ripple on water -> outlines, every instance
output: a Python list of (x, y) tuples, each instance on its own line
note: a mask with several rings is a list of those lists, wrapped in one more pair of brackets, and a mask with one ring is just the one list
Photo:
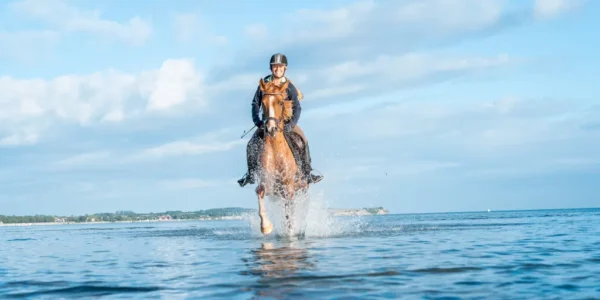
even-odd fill
[[(92, 297), (107, 296), (126, 293), (146, 293), (164, 290), (166, 288), (152, 286), (148, 287), (135, 287), (125, 286), (103, 285), (100, 283), (84, 283), (77, 285), (72, 285), (72, 283), (62, 282), (19, 282), (19, 284), (26, 284), (28, 288), (43, 287), (35, 291), (28, 292), (12, 293), (4, 294), (8, 298), (18, 298), (41, 297), (49, 296), (56, 297), (64, 297), (68, 298), (73, 297)], [(48, 286), (56, 286), (59, 285), (64, 285), (67, 287), (55, 288), (42, 288)]]
[(480, 271), (484, 269), (477, 267), (449, 267), (445, 268), (441, 267), (434, 267), (432, 268), (428, 268), (411, 270), (411, 272), (418, 273), (440, 274), (451, 273), (461, 273), (465, 272)]
[(515, 299), (520, 298), (551, 299), (580, 299), (597, 296), (600, 291), (597, 283), (600, 272), (600, 209), (590, 214), (584, 210), (568, 211), (469, 213), (407, 215), (347, 218), (321, 220), (321, 216), (312, 215), (312, 232), (300, 238), (271, 235), (262, 237), (255, 219), (239, 221), (157, 223), (153, 226), (110, 224), (99, 226), (65, 226), (58, 230), (35, 228), (0, 231), (0, 241), (16, 240), (0, 248), (0, 298), (93, 298), (98, 296), (149, 298), (208, 298), (220, 296), (227, 299), (274, 298), (445, 298)]
[(15, 239), (10, 239), (6, 241), (9, 242), (23, 242), (30, 241), (34, 241), (37, 239), (31, 238), (17, 238)]

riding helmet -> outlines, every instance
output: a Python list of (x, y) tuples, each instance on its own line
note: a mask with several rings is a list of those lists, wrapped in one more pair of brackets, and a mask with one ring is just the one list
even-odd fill
[(288, 65), (287, 57), (284, 54), (278, 53), (272, 55), (270, 61), (270, 65), (277, 64), (282, 64), (286, 66)]

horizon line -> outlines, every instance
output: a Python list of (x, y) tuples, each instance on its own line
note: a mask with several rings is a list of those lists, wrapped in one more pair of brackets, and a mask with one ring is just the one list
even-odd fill
[[(600, 209), (600, 206), (596, 207), (575, 207), (553, 208), (538, 208), (516, 209), (499, 209), (481, 210), (459, 211), (449, 211), (427, 212), (392, 212), (384, 207), (382, 206), (372, 206), (374, 207), (351, 208), (338, 208), (330, 207), (325, 209), (358, 210), (364, 209), (379, 208), (388, 211), (388, 215), (405, 215), (428, 214), (453, 214), (466, 213), (497, 212), (513, 212), (536, 211), (540, 211), (547, 210), (551, 211), (560, 210), (575, 210), (596, 209)], [(165, 213), (170, 211), (191, 212), (204, 211), (218, 209), (241, 209), (258, 210), (255, 208), (230, 206), (228, 207), (216, 207), (204, 209), (192, 210), (187, 211), (181, 210), (169, 210), (153, 212), (136, 212), (132, 210), (123, 209), (112, 212), (102, 212), (79, 214), (72, 214), (68, 215), (64, 214), (48, 214), (12, 215), (7, 215), (0, 213), (0, 215), (17, 217), (28, 216), (75, 216), (90, 215), (108, 213), (113, 213), (124, 211), (129, 211), (138, 214), (152, 214)]]

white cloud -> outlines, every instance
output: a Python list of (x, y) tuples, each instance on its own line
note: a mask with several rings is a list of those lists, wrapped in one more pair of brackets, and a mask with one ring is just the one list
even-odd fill
[[(256, 59), (267, 51), (271, 52), (275, 51), (289, 54), (291, 68), (296, 69), (300, 68), (300, 62), (310, 62), (310, 67), (320, 64), (334, 64), (363, 57), (374, 57), (384, 55), (397, 55), (414, 50), (428, 44), (444, 43), (452, 39), (457, 39), (489, 30), (512, 25), (501, 23), (506, 21), (519, 22), (519, 18), (508, 18), (512, 14), (504, 0), (491, 0), (487, 1), (469, 0), (410, 0), (406, 1), (357, 1), (345, 6), (332, 9), (302, 9), (282, 15), (284, 21), (275, 31), (290, 32), (284, 36), (269, 36), (267, 41), (262, 39), (253, 41), (261, 48), (251, 47), (242, 54), (243, 59)], [(252, 27), (245, 29), (246, 33), (250, 31), (272, 31), (266, 28), (259, 30)]]
[(190, 141), (186, 140), (187, 141), (179, 141), (168, 143), (155, 147), (144, 150), (140, 153), (139, 158), (160, 158), (172, 156), (197, 155), (226, 151), (238, 146), (244, 145), (248, 142), (243, 140), (221, 141), (215, 141), (206, 143)]
[(264, 73), (258, 73), (254, 72), (250, 73), (237, 74), (218, 82), (213, 82), (208, 88), (207, 86), (207, 91), (212, 95), (221, 97), (225, 93), (243, 93), (248, 97), (249, 92), (251, 98), (258, 87), (259, 81), (264, 75)]
[(499, 19), (503, 12), (504, 1), (493, 0), (489, 1), (467, 0), (422, 0), (418, 1), (408, 1), (393, 10), (394, 14), (398, 18), (397, 22), (407, 24), (407, 23), (420, 24), (425, 28), (428, 26), (436, 26), (436, 30), (446, 31), (447, 30), (470, 30), (479, 28), (493, 23)]
[(19, 60), (31, 62), (37, 59), (39, 55), (39, 50), (47, 50), (51, 46), (55, 45), (58, 41), (60, 36), (57, 32), (50, 30), (21, 30), (12, 32), (0, 30), (0, 54), (0, 58), (15, 58)]
[(122, 108), (117, 108), (113, 110), (104, 115), (101, 120), (103, 121), (112, 122), (117, 122), (117, 123), (124, 120), (125, 116), (123, 111)]
[(185, 43), (190, 43), (195, 41), (199, 41), (213, 45), (224, 45), (228, 43), (228, 39), (224, 36), (212, 33), (207, 23), (203, 20), (199, 14), (195, 13), (181, 13), (173, 16), (173, 29), (175, 32), (176, 39), (180, 42)]
[(167, 109), (185, 102), (188, 100), (188, 97), (199, 100), (195, 102), (202, 105), (207, 103), (200, 100), (202, 79), (201, 75), (196, 71), (194, 67), (189, 61), (181, 60), (168, 60), (163, 63), (154, 83), (149, 99), (147, 108), (151, 110), (160, 110)]
[(203, 94), (203, 76), (194, 66), (193, 61), (184, 59), (171, 59), (165, 61), (159, 69), (130, 74), (109, 70), (86, 75), (64, 75), (48, 80), (36, 78), (28, 79), (18, 79), (6, 76), (0, 77), (0, 104), (3, 108), (0, 112), (0, 139), (6, 139), (4, 143), (33, 143), (46, 130), (57, 124), (79, 124), (85, 126), (101, 121), (118, 122), (128, 118), (141, 117), (150, 111), (156, 112), (162, 110), (190, 112), (205, 112), (209, 101)]
[[(313, 65), (301, 66), (298, 58), (292, 56), (293, 79), (305, 94), (307, 101), (329, 98), (373, 96), (417, 84), (460, 76), (475, 71), (503, 66), (513, 61), (505, 55), (493, 57), (453, 57), (438, 53), (405, 53), (394, 46), (378, 48), (382, 41), (390, 41), (388, 37), (378, 40), (364, 34), (383, 25), (381, 34), (385, 36), (399, 29), (397, 37), (407, 43), (416, 38), (411, 30), (423, 35), (438, 36), (427, 31), (432, 22), (446, 29), (454, 28), (458, 31), (465, 31), (465, 22), (485, 26), (496, 23), (503, 11), (502, 1), (483, 2), (475, 1), (459, 2), (448, 0), (425, 0), (418, 1), (379, 3), (368, 1), (333, 10), (299, 10), (292, 19), (303, 24), (289, 42), (296, 51), (305, 47), (335, 55), (336, 59), (317, 68)], [(116, 123), (143, 116), (149, 112), (191, 113), (208, 111), (209, 98), (217, 96), (224, 97), (223, 93), (252, 93), (261, 74), (254, 73), (229, 76), (205, 86), (203, 74), (195, 69), (192, 62), (187, 60), (166, 60), (159, 70), (128, 74), (110, 70), (85, 76), (66, 75), (50, 80), (35, 79), (21, 80), (8, 77), (0, 77), (0, 87), (4, 92), (0, 97), (0, 101), (6, 108), (0, 115), (0, 138), (7, 138), (6, 143), (34, 142), (43, 137), (43, 132), (57, 123), (76, 123), (87, 126), (96, 122)], [(79, 25), (88, 30), (102, 30), (87, 23), (113, 24), (100, 18), (98, 12), (86, 12), (59, 1), (51, 6), (47, 2), (24, 0), (12, 5), (17, 10), (67, 27)], [(201, 18), (194, 12), (174, 16), (175, 28), (183, 40), (208, 34)], [(300, 34), (326, 23), (330, 32), (319, 31), (327, 37), (326, 42), (313, 43), (317, 37)], [(350, 49), (357, 46), (356, 51), (335, 54), (337, 48)], [(248, 32), (261, 33), (265, 27), (257, 25)], [(406, 27), (406, 22), (418, 22), (418, 26), (412, 29)], [(414, 16), (429, 16), (430, 22), (424, 22)], [(29, 127), (26, 133), (16, 133), (17, 128)], [(364, 50), (376, 50), (363, 59)], [(89, 16), (86, 22), (76, 22), (84, 16)], [(341, 41), (340, 47), (330, 43)], [(181, 143), (179, 147), (194, 148)], [(387, 50), (400, 54), (386, 54)], [(313, 57), (322, 57), (317, 52)], [(372, 49), (360, 48), (366, 45)], [(346, 31), (352, 27), (356, 31)]]
[(0, 139), (0, 145), (7, 146), (11, 146), (28, 145), (35, 144), (38, 140), (39, 137), (38, 134), (25, 131), (26, 132), (20, 132), (14, 133), (4, 137)]
[(336, 104), (320, 111), (319, 119), (303, 123), (303, 128), (310, 141), (314, 167), (326, 177), (325, 185), (341, 186), (345, 189), (356, 184), (390, 185), (393, 180), (401, 184), (408, 181), (434, 185), (455, 180), (468, 181), (527, 178), (574, 172), (598, 171), (600, 159), (600, 130), (585, 128), (589, 109), (584, 105), (575, 105), (571, 99), (565, 101), (528, 99), (508, 97), (495, 101), (462, 98), (460, 102), (452, 99), (424, 99), (417, 96), (417, 100), (395, 100), (396, 104), (369, 103), (369, 99), (359, 103), (354, 110), (344, 103), (339, 105), (344, 109), (342, 115), (334, 115)]
[[(441, 82), (465, 76), (480, 74), (484, 72), (493, 72), (497, 69), (510, 66), (521, 61), (517, 58), (513, 58), (503, 53), (492, 56), (464, 56), (452, 55), (436, 52), (415, 52), (395, 56), (387, 55), (378, 55), (371, 58), (355, 59), (334, 64), (327, 64), (317, 67), (291, 71), (286, 73), (292, 81), (304, 94), (304, 103), (315, 101), (342, 101), (348, 103), (356, 99), (377, 97), (387, 93), (418, 86)], [(222, 93), (234, 93), (229, 98), (238, 98), (241, 92), (247, 97), (251, 97), (257, 86), (259, 80), (265, 73), (250, 73), (234, 74), (230, 77), (213, 83), (206, 90), (212, 96), (225, 97)], [(325, 115), (330, 114), (330, 110), (326, 110)]]
[(57, 166), (75, 166), (84, 164), (88, 164), (92, 162), (95, 162), (99, 160), (103, 160), (108, 158), (112, 155), (107, 151), (96, 151), (94, 152), (84, 153), (80, 154), (60, 160), (54, 163)]
[(345, 95), (350, 96), (358, 92), (364, 91), (369, 89), (369, 86), (365, 84), (349, 84), (341, 85), (339, 84), (334, 87), (326, 87), (318, 88), (313, 90), (309, 89), (302, 89), (306, 100), (309, 101), (319, 99), (336, 97), (340, 97)]
[(230, 138), (232, 130), (230, 127), (218, 130), (207, 132), (199, 136), (191, 138), (169, 142), (161, 145), (147, 148), (132, 156), (131, 161), (137, 161), (151, 159), (159, 159), (167, 157), (178, 156), (199, 155), (211, 153), (216, 153), (230, 150), (236, 147), (247, 144), (247, 140), (239, 139), (231, 140)]
[(173, 24), (175, 32), (176, 39), (181, 42), (187, 42), (191, 41), (195, 37), (197, 30), (198, 22), (196, 14), (190, 13), (185, 14), (178, 14), (173, 17)]
[[(424, 172), (436, 172), (451, 168), (470, 169), (474, 171), (456, 173), (477, 176), (520, 176), (585, 168), (600, 161), (599, 130), (586, 130), (588, 108), (583, 105), (578, 106), (569, 101), (536, 100), (509, 97), (496, 101), (468, 101), (458, 102), (441, 99), (422, 101), (408, 101), (375, 109), (345, 110), (343, 118), (331, 115), (307, 126), (309, 132), (313, 127), (326, 128), (340, 136), (350, 137), (349, 143), (361, 144), (360, 150), (344, 149), (361, 157), (383, 155), (387, 160), (371, 167), (375, 170), (387, 170), (389, 175), (418, 175)], [(328, 143), (321, 140), (318, 144), (327, 147)], [(361, 165), (358, 161), (345, 167)], [(352, 168), (340, 173), (353, 173)]]
[(557, 16), (565, 12), (577, 7), (587, 0), (534, 0), (534, 15), (539, 18), (552, 18)]
[(23, 0), (12, 3), (11, 7), (17, 12), (26, 14), (32, 17), (46, 22), (65, 32), (89, 32), (112, 38), (120, 39), (132, 45), (143, 45), (152, 33), (152, 28), (149, 22), (144, 20), (139, 17), (133, 17), (124, 23), (108, 20), (101, 18), (99, 11), (86, 11), (70, 5), (66, 1), (58, 0)]
[[(551, 104), (540, 101), (526, 100), (517, 100), (513, 97), (509, 97), (510, 100), (492, 101), (483, 101), (479, 104), (472, 103), (460, 104), (443, 104), (438, 101), (425, 103), (409, 102), (388, 107), (384, 110), (379, 110), (365, 122), (357, 122), (358, 133), (375, 138), (397, 136), (416, 135), (427, 136), (440, 140), (451, 139), (467, 144), (472, 147), (484, 147), (492, 149), (496, 147), (526, 144), (561, 139), (562, 135), (571, 133), (573, 127), (568, 123), (581, 117), (573, 107), (569, 112), (562, 111), (563, 107), (557, 106), (552, 109)], [(538, 110), (528, 110), (537, 105), (547, 108)], [(507, 104), (501, 103), (511, 103), (512, 108), (507, 108)]]
[[(404, 42), (412, 43), (416, 39), (426, 36), (438, 37), (442, 35), (478, 29), (488, 26), (498, 21), (504, 12), (504, 0), (496, 0), (481, 1), (475, 0), (418, 0), (378, 2), (370, 0), (355, 2), (343, 7), (331, 9), (301, 9), (286, 18), (292, 21), (295, 31), (288, 43), (305, 43), (330, 42), (342, 40), (350, 42), (356, 47), (360, 47), (367, 35), (377, 31), (380, 40), (389, 40), (400, 38)], [(369, 45), (370, 48), (382, 45), (378, 43)]]
[(298, 75), (309, 78), (301, 87), (307, 101), (325, 98), (338, 98), (346, 95), (352, 97), (357, 94), (362, 94), (371, 96), (382, 93), (400, 89), (409, 85), (455, 77), (477, 71), (506, 66), (514, 61), (504, 54), (490, 57), (453, 57), (441, 54), (411, 53), (405, 55), (393, 56), (382, 55), (370, 60), (354, 60), (324, 67), (311, 72)]
[(115, 150), (117, 149), (94, 150), (67, 156), (49, 163), (41, 168), (47, 171), (68, 171), (79, 170), (127, 168), (132, 165), (142, 163), (181, 156), (201, 156), (205, 154), (213, 154), (227, 151), (246, 144), (247, 140), (240, 139), (230, 140), (230, 134), (233, 133), (232, 128), (224, 128), (222, 129), (206, 132), (200, 135), (184, 139), (164, 143), (156, 146), (144, 147), (129, 147), (125, 149)]
[[(297, 11), (291, 21), (301, 23), (307, 25), (313, 25), (314, 27), (298, 29), (290, 38), (293, 38), (294, 42), (300, 42), (317, 41), (350, 36), (358, 30), (365, 17), (375, 10), (376, 6), (373, 1), (355, 2), (347, 6), (330, 10), (306, 9), (301, 9)], [(318, 26), (320, 30), (313, 30)]]
[[(408, 0), (404, 1), (355, 1), (345, 6), (328, 9), (302, 9), (284, 14), (281, 18), (286, 20), (275, 28), (268, 28), (262, 24), (253, 24), (243, 29), (246, 35), (260, 35), (261, 39), (250, 39), (249, 45), (240, 51), (234, 67), (226, 66), (215, 70), (216, 81), (224, 81), (246, 70), (257, 70), (261, 61), (267, 61), (269, 53), (284, 52), (290, 61), (289, 73), (293, 81), (299, 85), (307, 100), (331, 98), (341, 99), (372, 96), (416, 85), (450, 79), (475, 71), (500, 67), (517, 61), (506, 54), (486, 57), (460, 57), (448, 55), (442, 51), (434, 51), (462, 39), (494, 34), (502, 29), (525, 23), (531, 19), (528, 5), (519, 5), (516, 9), (504, 0), (479, 1), (475, 0)], [(283, 36), (262, 35), (266, 32), (290, 32)]]

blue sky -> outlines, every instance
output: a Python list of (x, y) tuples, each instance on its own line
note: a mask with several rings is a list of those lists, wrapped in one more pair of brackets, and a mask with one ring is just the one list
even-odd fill
[(257, 207), (253, 185), (242, 189), (235, 182), (246, 171), (245, 146), (249, 136), (239, 139), (244, 130), (251, 128), (250, 101), (260, 77), (268, 75), (268, 59), (273, 52), (287, 53), (290, 63), (287, 75), (306, 94), (299, 124), (309, 138), (314, 168), (326, 177), (310, 192), (331, 207), (384, 206), (394, 213), (581, 207), (597, 206), (600, 192), (600, 162), (599, 39), (595, 39), (600, 2), (579, 0), (515, 1), (494, 0), (314, 1), (295, 2), (265, 1), (259, 6), (250, 1), (227, 1), (224, 6), (215, 1), (97, 1), (26, 0), (0, 2), (0, 104), (0, 214), (75, 214), (132, 210), (140, 212), (201, 209), (230, 206)]

